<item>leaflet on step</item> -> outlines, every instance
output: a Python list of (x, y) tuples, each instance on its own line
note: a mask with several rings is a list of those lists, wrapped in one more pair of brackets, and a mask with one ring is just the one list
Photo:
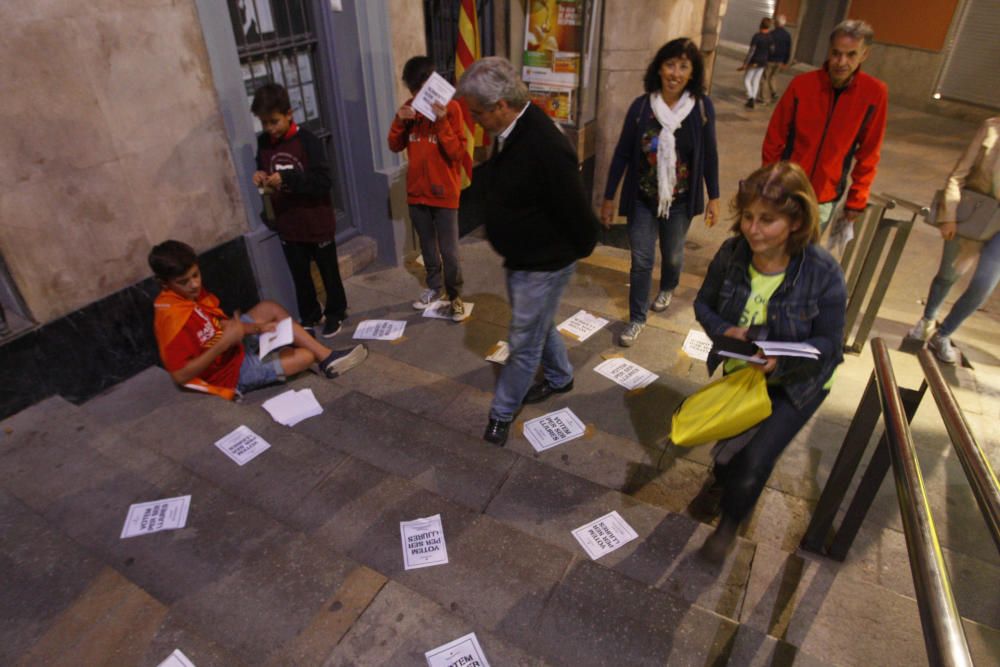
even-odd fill
[(557, 330), (573, 339), (581, 342), (586, 340), (610, 322), (608, 320), (591, 314), (585, 310), (580, 310), (557, 326)]
[(267, 411), (276, 422), (291, 427), (306, 419), (322, 414), (323, 409), (316, 399), (311, 389), (289, 390), (262, 403), (262, 407)]
[(632, 528), (615, 510), (605, 515), (572, 531), (573, 535), (590, 557), (596, 560), (618, 549), (639, 536)]
[(594, 369), (598, 373), (610, 379), (630, 391), (644, 387), (658, 379), (658, 375), (622, 357), (613, 357), (598, 364)]
[(179, 529), (185, 526), (191, 499), (190, 495), (132, 504), (129, 508), (121, 535), (121, 539), (167, 530)]
[(215, 446), (241, 467), (271, 447), (270, 444), (246, 426), (242, 425), (215, 442)]
[(446, 543), (444, 536), (441, 515), (437, 514), (432, 516), (405, 522), (400, 522), (400, 528), (405, 571), (449, 563)]
[(398, 339), (402, 336), (406, 326), (406, 320), (364, 320), (358, 324), (356, 329), (353, 335), (353, 339), (358, 339), (381, 340), (389, 341)]
[(194, 663), (179, 649), (176, 649), (163, 661), (157, 667), (195, 667)]
[(453, 641), (426, 652), (425, 657), (428, 667), (491, 667), (474, 633), (470, 633)]
[(583, 436), (586, 431), (586, 425), (568, 408), (564, 408), (525, 422), (523, 428), (523, 433), (536, 451), (540, 452)]

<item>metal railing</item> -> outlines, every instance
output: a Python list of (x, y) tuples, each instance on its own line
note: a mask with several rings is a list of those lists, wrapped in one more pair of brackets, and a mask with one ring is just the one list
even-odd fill
[[(925, 378), (918, 390), (898, 388), (886, 345), (881, 338), (872, 339), (874, 370), (844, 440), (801, 545), (803, 549), (841, 560), (845, 558), (888, 470), (892, 468), (928, 658), (932, 665), (972, 665), (959, 613), (956, 606), (915, 451), (909, 424), (926, 390), (930, 389), (992, 537), (1000, 552), (1000, 484), (966, 422), (931, 353), (925, 349), (918, 354)], [(880, 415), (885, 428), (839, 527), (831, 533), (833, 522), (879, 420)]]
[[(871, 194), (865, 212), (854, 221), (854, 238), (846, 246), (841, 261), (847, 285), (848, 303), (845, 321), (845, 351), (859, 353), (868, 337), (916, 218), (926, 214), (927, 208), (896, 196)], [(887, 218), (886, 213), (897, 208), (910, 214), (908, 219), (899, 220)], [(853, 342), (848, 341), (857, 324), (857, 329)]]

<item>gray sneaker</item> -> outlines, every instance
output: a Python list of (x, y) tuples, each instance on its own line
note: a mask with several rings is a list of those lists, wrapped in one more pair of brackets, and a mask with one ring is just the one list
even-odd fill
[(960, 352), (952, 344), (949, 337), (940, 335), (936, 333), (930, 339), (928, 345), (940, 361), (947, 364), (952, 365), (956, 364), (960, 358)]
[(652, 304), (651, 309), (655, 312), (661, 312), (667, 309), (671, 302), (672, 298), (672, 291), (660, 291)]
[(934, 321), (925, 318), (921, 318), (907, 333), (907, 338), (923, 341), (926, 341), (930, 335), (932, 330), (934, 327)]
[(630, 322), (620, 337), (620, 345), (624, 347), (631, 347), (636, 339), (644, 327), (644, 323), (634, 322)]
[(421, 293), (417, 300), (412, 303), (413, 308), (419, 310), (423, 310), (430, 306), (433, 303), (439, 300), (440, 294), (439, 290), (429, 289), (425, 289)]

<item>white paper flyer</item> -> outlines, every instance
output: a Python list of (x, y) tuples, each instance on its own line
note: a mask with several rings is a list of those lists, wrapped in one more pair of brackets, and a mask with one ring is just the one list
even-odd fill
[(591, 558), (595, 560), (621, 547), (625, 544), (637, 538), (637, 534), (615, 510), (572, 531), (573, 535)]
[(177, 529), (185, 526), (191, 499), (190, 495), (134, 504), (130, 506), (121, 535), (121, 539), (167, 530)]
[(400, 523), (400, 528), (405, 570), (415, 569), (448, 563), (448, 555), (443, 530), (441, 516), (437, 515)]
[(270, 444), (246, 426), (242, 425), (214, 443), (214, 445), (240, 466), (245, 464), (266, 450), (270, 448)]
[(558, 445), (583, 436), (586, 431), (586, 426), (568, 407), (525, 422), (523, 429), (524, 434), (536, 451), (540, 452)]

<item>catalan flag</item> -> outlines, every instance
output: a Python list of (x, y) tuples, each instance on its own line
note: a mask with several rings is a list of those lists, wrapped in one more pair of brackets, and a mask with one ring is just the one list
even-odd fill
[[(461, 6), (458, 27), (458, 37), (456, 45), (455, 72), (456, 84), (468, 67), (480, 57), (480, 46), (476, 0), (461, 0)], [(487, 145), (482, 127), (474, 122), (464, 100), (460, 100), (462, 111), (467, 153), (462, 162), (462, 189), (471, 184), (473, 153), (476, 146)]]

